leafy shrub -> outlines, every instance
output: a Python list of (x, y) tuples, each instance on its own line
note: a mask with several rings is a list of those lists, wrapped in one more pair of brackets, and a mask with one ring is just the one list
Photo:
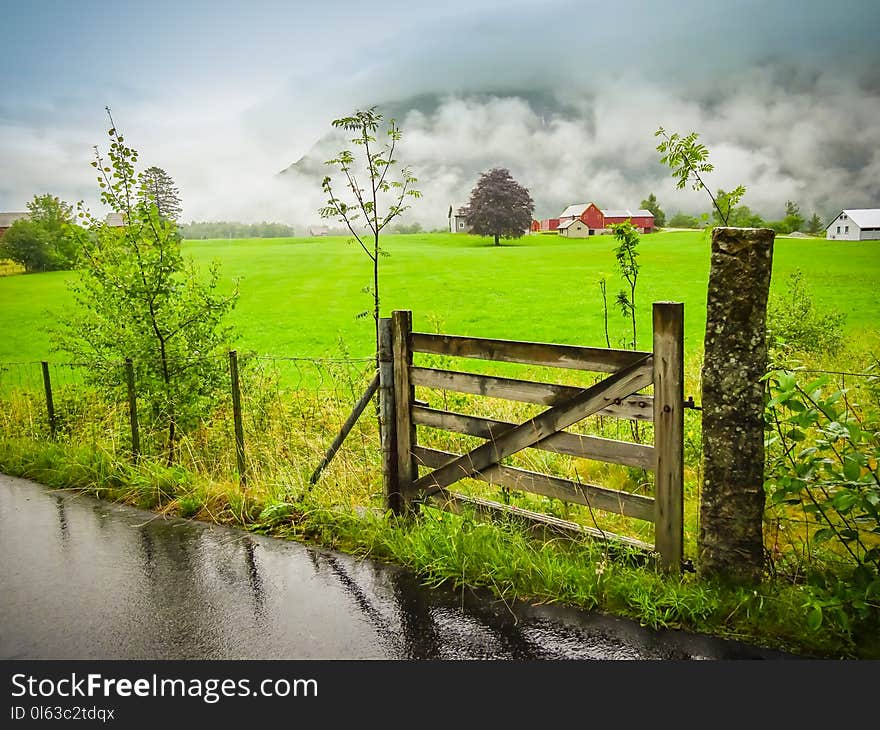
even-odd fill
[(868, 404), (853, 403), (846, 390), (830, 384), (827, 374), (803, 384), (793, 372), (780, 371), (769, 373), (770, 398), (767, 408), (767, 467), (765, 484), (771, 506), (776, 506), (782, 519), (800, 520), (805, 557), (822, 553), (826, 561), (854, 568), (857, 587), (865, 588), (873, 584), (871, 591), (880, 597), (880, 473), (880, 389), (873, 382), (867, 389)]
[(836, 310), (818, 311), (804, 283), (803, 274), (800, 270), (795, 270), (789, 277), (784, 295), (778, 296), (772, 295), (768, 306), (767, 327), (770, 348), (816, 354), (830, 352), (839, 349), (843, 341), (843, 329), (846, 319), (846, 314)]

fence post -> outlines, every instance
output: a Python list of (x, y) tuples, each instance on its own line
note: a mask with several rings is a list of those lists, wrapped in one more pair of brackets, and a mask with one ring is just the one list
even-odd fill
[(396, 415), (397, 489), (401, 499), (400, 512), (407, 512), (411, 507), (412, 494), (411, 485), (418, 477), (418, 468), (412, 452), (416, 442), (416, 431), (412, 419), (411, 410), (414, 397), (414, 387), (411, 383), (410, 370), (412, 363), (411, 338), (412, 326), (412, 313), (408, 310), (394, 310), (392, 315), (393, 366), (395, 411)]
[(237, 355), (237, 351), (231, 350), (229, 354), (232, 400), (234, 423), (237, 464), (240, 478), (240, 484), (242, 488), (247, 487), (247, 480), (244, 445), (239, 377)]
[(660, 556), (659, 562), (662, 570), (674, 573), (680, 572), (683, 555), (683, 425), (684, 397), (683, 374), (683, 304), (675, 302), (654, 302), (653, 308), (654, 431), (655, 463), (655, 548)]
[(56, 423), (51, 383), (49, 369), (49, 365), (47, 361), (41, 361), (47, 411), (51, 437), (53, 440), (56, 436)]
[(398, 461), (396, 435), (396, 416), (394, 390), (393, 341), (392, 322), (391, 318), (379, 318), (379, 348), (378, 352), (379, 370), (379, 418), (384, 492), (386, 508), (391, 510), (395, 514), (401, 514), (403, 510), (402, 496), (399, 490), (397, 471)]
[(704, 461), (698, 545), (698, 573), (702, 576), (742, 584), (754, 584), (761, 580), (764, 567), (763, 519), (765, 503), (764, 480), (764, 376), (767, 365), (766, 317), (775, 233), (772, 229), (717, 227), (712, 232), (711, 259), (708, 286), (704, 357), (701, 373), (702, 391), (702, 438)]
[(131, 358), (126, 358), (125, 363), (125, 367), (128, 395), (129, 410), (132, 446), (132, 456), (134, 461), (138, 461), (140, 453), (139, 430), (134, 370), (133, 367), (133, 362)]

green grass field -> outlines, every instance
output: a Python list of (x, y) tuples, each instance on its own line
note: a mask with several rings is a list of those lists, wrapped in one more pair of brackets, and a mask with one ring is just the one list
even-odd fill
[[(382, 244), (391, 256), (381, 259), (382, 311), (412, 309), (415, 329), (479, 336), (605, 346), (598, 278), (607, 276), (610, 302), (622, 284), (613, 259), (613, 236), (574, 240), (553, 236), (531, 236), (494, 248), (490, 240), (461, 234), (387, 235)], [(360, 249), (343, 238), (314, 238), (187, 241), (184, 249), (202, 266), (218, 258), (227, 283), (240, 276), (241, 298), (232, 318), (239, 331), (238, 349), (274, 355), (319, 357), (338, 355), (340, 338), (352, 356), (371, 355), (372, 321), (356, 318), (357, 313), (369, 309), (371, 300), (362, 290), (370, 281), (370, 262)], [(833, 242), (820, 239), (778, 238), (775, 245), (773, 291), (782, 291), (789, 273), (800, 267), (817, 306), (836, 308), (847, 313), (847, 328), (856, 339), (866, 332), (877, 332), (880, 317), (880, 242)], [(640, 347), (650, 349), (651, 301), (674, 300), (685, 302), (686, 348), (691, 352), (702, 347), (710, 244), (706, 233), (694, 231), (644, 235), (639, 246), (641, 270), (637, 291)], [(0, 363), (64, 359), (50, 350), (51, 312), (61, 312), (72, 303), (65, 284), (73, 272), (0, 276)], [(627, 323), (615, 309), (610, 314), (611, 345), (616, 347), (627, 333)]]

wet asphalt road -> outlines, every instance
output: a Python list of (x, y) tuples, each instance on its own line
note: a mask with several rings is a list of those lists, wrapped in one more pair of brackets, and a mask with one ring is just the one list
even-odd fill
[(153, 513), (49, 489), (27, 481), (0, 475), (0, 659), (691, 659), (775, 659), (786, 655), (736, 643), (678, 632), (651, 632), (629, 621), (559, 606), (506, 605), (481, 593), (426, 588), (402, 569), (303, 545), (193, 521), (160, 518)]

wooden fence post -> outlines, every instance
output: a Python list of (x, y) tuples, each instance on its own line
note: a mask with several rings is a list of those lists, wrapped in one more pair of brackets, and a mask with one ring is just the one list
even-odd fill
[(665, 571), (675, 573), (680, 572), (683, 555), (683, 425), (684, 397), (683, 374), (683, 304), (674, 302), (654, 302), (653, 308), (654, 396), (655, 490), (655, 549), (660, 554), (659, 565)]
[(403, 513), (403, 503), (397, 476), (398, 461), (396, 435), (396, 416), (394, 388), (393, 341), (392, 320), (388, 318), (379, 318), (379, 348), (378, 352), (379, 370), (379, 407), (380, 439), (382, 454), (383, 481), (386, 507), (396, 514)]
[(56, 423), (51, 383), (49, 369), (49, 365), (46, 360), (41, 362), (45, 394), (47, 411), (51, 437), (53, 440), (56, 436)]
[(416, 444), (416, 430), (412, 418), (412, 403), (414, 399), (414, 387), (411, 382), (410, 369), (412, 362), (411, 337), (412, 329), (412, 313), (408, 310), (394, 310), (392, 314), (393, 366), (395, 408), (396, 418), (395, 429), (397, 457), (397, 487), (401, 500), (401, 512), (406, 512), (411, 509), (413, 496), (411, 484), (418, 478), (418, 470), (413, 451)]
[(241, 400), (237, 356), (237, 351), (233, 350), (229, 353), (232, 399), (237, 463), (240, 479), (240, 484), (243, 489), (247, 484), (241, 405)]
[(129, 412), (132, 444), (132, 456), (134, 461), (138, 461), (140, 453), (139, 429), (135, 383), (135, 378), (132, 358), (126, 358), (125, 363), (125, 367), (128, 395)]

